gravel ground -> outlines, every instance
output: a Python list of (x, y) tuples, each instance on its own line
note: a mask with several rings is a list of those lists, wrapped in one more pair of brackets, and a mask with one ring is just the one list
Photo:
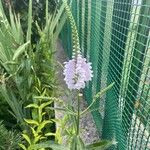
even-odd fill
[[(98, 131), (97, 133), (96, 127), (93, 120), (92, 115), (89, 113), (82, 118), (81, 118), (80, 122), (81, 136), (85, 144), (90, 144), (99, 140)], [(62, 66), (57, 68), (58, 73), (57, 74), (58, 78), (58, 82), (61, 90), (61, 95), (63, 96), (59, 97), (65, 101), (63, 102), (69, 103), (71, 102), (76, 109), (76, 101), (74, 100), (69, 100), (74, 98), (75, 93), (73, 93), (69, 94), (69, 97), (65, 95), (67, 94), (64, 94), (68, 92), (67, 87), (63, 79), (64, 77), (62, 72), (63, 72)], [(56, 60), (61, 64), (66, 61), (65, 53), (61, 45), (61, 43), (62, 42), (58, 41), (57, 48), (58, 49), (55, 55)], [(85, 100), (81, 100), (81, 108), (82, 110), (86, 108), (87, 106), (87, 104)], [(56, 111), (56, 118), (61, 118), (65, 115), (61, 112)], [(55, 103), (55, 107), (58, 107), (58, 105), (59, 104)], [(56, 126), (58, 126), (57, 124)], [(64, 140), (65, 142), (65, 139)]]

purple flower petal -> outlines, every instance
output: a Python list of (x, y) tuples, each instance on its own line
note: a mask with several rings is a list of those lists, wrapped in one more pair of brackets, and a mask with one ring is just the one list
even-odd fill
[(92, 72), (91, 68), (92, 70), (91, 63), (87, 63), (85, 58), (83, 58), (79, 53), (76, 59), (74, 58), (70, 60), (69, 61), (64, 63), (65, 65), (63, 75), (64, 73), (65, 77), (64, 79), (67, 85), (70, 90), (74, 89), (78, 89), (78, 90), (82, 88), (85, 88), (85, 84), (86, 82), (91, 80), (93, 76), (93, 70)]

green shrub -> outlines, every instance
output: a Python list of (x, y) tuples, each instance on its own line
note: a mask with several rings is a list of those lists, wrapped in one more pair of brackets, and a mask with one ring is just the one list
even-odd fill
[(8, 131), (5, 127), (1, 121), (0, 124), (0, 150), (16, 150), (20, 147), (18, 147), (18, 143), (22, 142), (21, 141), (21, 135), (15, 131)]

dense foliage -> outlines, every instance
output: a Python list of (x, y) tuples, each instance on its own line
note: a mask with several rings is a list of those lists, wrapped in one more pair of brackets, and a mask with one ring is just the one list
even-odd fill
[[(52, 56), (53, 52), (52, 48), (49, 43), (51, 39), (50, 38), (48, 42), (44, 41), (46, 37), (45, 38), (45, 33), (42, 33), (37, 27), (34, 21), (38, 21), (39, 28), (43, 28), (46, 18), (45, 20), (46, 13), (45, 15), (46, 5), (46, 0), (44, 1), (35, 1), (37, 0), (33, 1), (32, 14), (32, 21), (33, 19), (31, 30), (32, 30), (31, 34), (31, 38), (32, 44), (31, 49), (28, 51), (35, 51), (35, 53), (32, 53), (29, 58), (25, 58), (27, 57), (22, 55), (22, 60), (16, 60), (15, 59), (16, 63), (21, 63), (21, 65), (17, 67), (21, 68), (17, 72), (16, 76), (17, 78), (17, 83), (12, 77), (8, 79), (6, 83), (6, 88), (8, 88), (17, 89), (12, 92), (18, 93), (18, 89), (22, 89), (19, 91), (21, 98), (25, 103), (24, 105), (28, 105), (28, 100), (30, 101), (32, 98), (31, 92), (35, 90), (32, 88), (36, 85), (36, 81), (34, 79), (34, 73), (36, 73), (36, 76), (41, 80), (43, 85), (49, 89), (51, 90), (54, 89), (55, 85), (54, 73), (53, 69), (54, 67), (52, 64)], [(27, 34), (27, 32), (29, 24), (27, 23), (28, 17), (28, 11), (29, 1), (27, 0), (6, 0), (2, 1), (4, 8), (5, 14), (3, 13), (4, 16), (8, 18), (7, 23), (7, 25), (14, 26), (13, 24), (9, 23), (9, 21), (14, 19), (12, 12), (10, 16), (9, 9), (10, 5), (13, 10), (17, 15), (19, 13), (21, 18), (17, 20), (15, 27), (18, 23), (18, 33), (13, 33), (13, 28), (9, 29), (10, 33), (10, 35), (5, 34), (5, 38), (10, 39), (7, 41), (1, 41), (4, 47), (5, 47), (6, 44), (8, 49), (12, 47), (15, 49), (16, 48), (22, 43), (25, 38), (25, 34)], [(0, 120), (4, 120), (5, 125), (10, 128), (13, 124), (16, 124), (16, 119), (12, 117), (11, 118), (12, 114), (10, 114), (11, 108), (3, 98), (1, 95), (0, 100)], [(55, 0), (53, 1), (49, 1), (49, 12), (54, 13), (54, 11), (56, 7), (56, 2)], [(7, 76), (8, 76), (14, 73), (17, 68), (12, 72), (11, 73), (9, 72), (1, 66), (2, 68), (0, 73), (3, 79), (3, 74), (7, 74)], [(8, 38), (15, 35), (12, 34), (21, 34), (17, 42), (16, 39)], [(14, 45), (14, 41), (15, 41), (16, 47), (12, 46)], [(34, 65), (34, 70), (30, 67)], [(21, 24), (21, 26), (19, 25), (19, 21), (20, 19)], [(6, 27), (1, 24), (1, 27)], [(4, 32), (3, 30), (1, 33)], [(42, 50), (45, 49), (45, 51)], [(17, 97), (20, 99), (18, 96)]]
[[(90, 110), (96, 101), (109, 89), (113, 86), (113, 84), (99, 92), (94, 96), (91, 104), (85, 110), (80, 110), (80, 98), (82, 95), (79, 90), (76, 98), (78, 102), (77, 108), (73, 108), (72, 104), (65, 104), (57, 95), (59, 89), (57, 85), (55, 68), (57, 63), (54, 58), (54, 54), (56, 50), (57, 40), (66, 19), (65, 9), (69, 19), (72, 29), (77, 35), (72, 37), (75, 44), (73, 48), (79, 48), (79, 38), (77, 32), (75, 23), (70, 8), (65, 0), (62, 3), (53, 14), (49, 12), (49, 1), (45, 0), (41, 7), (44, 6), (45, 14), (41, 16), (42, 20), (38, 20), (40, 15), (35, 13), (34, 7), (36, 3), (40, 3), (43, 1), (35, 1), (29, 0), (29, 3), (22, 1), (26, 7), (26, 3), (28, 7), (27, 16), (24, 23), (21, 18), (25, 16), (16, 14), (21, 11), (16, 6), (18, 1), (11, 1), (9, 0), (5, 1), (5, 7), (11, 6), (9, 9), (9, 14), (7, 14), (3, 7), (1, 0), (0, 1), (0, 45), (0, 95), (1, 93), (0, 102), (1, 107), (6, 107), (5, 111), (8, 115), (2, 114), (4, 123), (8, 122), (9, 126), (14, 128), (7, 129), (0, 121), (0, 148), (3, 149), (13, 150), (17, 149), (30, 150), (43, 150), (47, 149), (60, 150), (64, 149), (69, 150), (94, 150), (99, 149), (104, 150), (112, 145), (114, 141), (101, 141), (87, 146), (82, 140), (80, 136), (80, 118), (84, 116), (87, 113), (95, 110)], [(64, 119), (56, 119), (54, 115), (54, 110), (65, 111)], [(58, 123), (59, 127), (54, 131), (52, 127), (54, 123)], [(66, 146), (62, 141), (63, 136), (67, 136)], [(35, 43), (34, 41), (34, 36), (37, 37), (33, 29), (36, 29), (38, 37)], [(62, 108), (56, 108), (53, 104), (54, 102), (59, 104)], [(9, 118), (14, 118), (12, 122), (9, 122)], [(22, 136), (22, 140), (20, 137), (20, 132)], [(7, 115), (8, 119), (4, 119)], [(66, 125), (70, 123), (69, 127)], [(20, 147), (17, 147), (19, 143)]]
[[(40, 26), (44, 26), (45, 22), (46, 4), (46, 0), (33, 0), (32, 3), (33, 3), (32, 8), (32, 17), (33, 21), (32, 28), (32, 43), (36, 43), (39, 38), (40, 38), (38, 32), (36, 25), (34, 23), (36, 20)], [(20, 18), (24, 34), (25, 32), (26, 34), (27, 27), (27, 23), (26, 23), (28, 19), (28, 12), (29, 0), (4, 0), (3, 3), (6, 14), (9, 19), (9, 7), (11, 7), (16, 14), (20, 14), (21, 17)], [(56, 1), (58, 0), (49, 0), (48, 3), (49, 13), (53, 14), (56, 11), (58, 2)]]
[(21, 134), (20, 134), (15, 131), (8, 131), (5, 127), (1, 121), (0, 124), (0, 150), (15, 150), (19, 148), (18, 143), (22, 142), (21, 141)]

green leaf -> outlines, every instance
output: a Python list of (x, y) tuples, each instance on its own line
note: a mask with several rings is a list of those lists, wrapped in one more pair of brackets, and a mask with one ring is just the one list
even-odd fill
[(78, 135), (77, 138), (77, 149), (80, 150), (85, 150), (85, 146), (82, 140)]
[(23, 144), (19, 144), (19, 145), (23, 150), (27, 150), (27, 149)]
[(42, 142), (38, 144), (36, 144), (31, 148), (34, 149), (47, 148), (52, 148), (54, 150), (69, 150), (69, 148), (65, 145), (66, 146), (60, 145), (58, 144), (53, 141), (45, 141), (47, 142)]
[(102, 111), (102, 109), (100, 110), (99, 106), (98, 108), (91, 109), (87, 111), (83, 114), (82, 112), (81, 114), (82, 116), (92, 112), (97, 111)]
[[(61, 17), (60, 21), (58, 25), (57, 27), (56, 25), (56, 31), (55, 29), (56, 32), (54, 34), (54, 38), (56, 41), (58, 37), (67, 19), (66, 13), (65, 15), (64, 13)], [(61, 65), (62, 67), (64, 66), (62, 65)]]
[(27, 35), (26, 39), (27, 41), (31, 41), (32, 27), (32, 0), (29, 0), (28, 14), (28, 24)]
[(33, 135), (34, 135), (34, 137), (38, 136), (38, 135), (35, 130), (34, 128), (30, 127)]
[(41, 135), (39, 135), (35, 137), (34, 140), (34, 144), (35, 144), (41, 139)]
[(48, 5), (48, 0), (46, 0), (46, 7), (45, 12), (46, 16), (45, 14), (46, 21), (46, 25), (48, 22), (49, 13), (48, 8), (49, 10)]
[(48, 101), (50, 102), (46, 102), (40, 105), (40, 108), (41, 110), (47, 106), (51, 104), (52, 104), (53, 101)]
[(22, 134), (23, 138), (31, 145), (31, 141), (28, 135), (24, 134)]
[(109, 147), (113, 145), (114, 142), (113, 141), (103, 140), (102, 141), (88, 145), (86, 146), (87, 150), (105, 150), (109, 148)]
[(47, 107), (46, 110), (48, 109), (53, 110), (64, 111), (65, 113), (66, 109), (65, 108), (55, 107)]
[(17, 65), (17, 63), (13, 61), (7, 61), (3, 64), (10, 65)]
[(19, 57), (17, 56), (21, 56), (19, 55), (21, 54), (25, 51), (27, 46), (28, 46), (30, 42), (28, 40), (28, 42), (20, 46), (19, 47), (15, 52), (13, 56), (13, 60), (14, 60)]
[(35, 99), (39, 99), (50, 100), (58, 102), (62, 102), (61, 103), (64, 101), (60, 99), (55, 97), (51, 97), (39, 96), (34, 96)]
[(56, 136), (56, 134), (54, 133), (46, 133), (45, 136)]
[[(60, 19), (61, 21), (60, 17), (61, 18), (65, 8), (65, 5), (63, 3), (59, 9), (58, 13), (55, 14), (57, 15), (55, 15), (53, 20), (52, 21), (53, 25), (52, 23), (52, 29), (51, 29), (53, 32), (59, 22)], [(56, 30), (56, 32), (57, 32), (57, 31)]]
[(46, 120), (44, 121), (40, 124), (39, 125), (37, 129), (37, 131), (38, 133), (42, 131), (41, 130), (48, 124), (53, 122), (52, 121)]
[(71, 142), (70, 146), (70, 150), (76, 150), (77, 148), (77, 137), (75, 136), (73, 136)]
[(15, 40), (18, 41), (17, 38), (18, 34), (17, 29), (17, 22), (16, 15), (12, 13), (11, 7), (9, 10), (10, 23), (11, 25), (11, 30), (13, 33)]
[[(0, 87), (0, 92), (1, 94), (4, 98), (11, 108), (13, 112), (13, 113), (17, 120), (18, 121), (20, 122), (20, 125), (24, 125), (24, 119), (23, 121), (24, 116), (23, 114), (22, 107), (20, 105), (19, 101), (17, 99), (15, 94), (13, 90), (12, 90), (8, 87), (6, 87), (6, 84), (1, 84)], [(20, 126), (23, 128), (24, 130), (24, 126)]]
[(95, 100), (96, 99), (100, 97), (110, 89), (114, 86), (115, 83), (113, 83), (111, 84), (96, 94), (93, 99)]
[(56, 123), (60, 124), (61, 120), (56, 118), (54, 119), (52, 119), (50, 120)]
[(47, 113), (45, 112), (43, 112), (42, 115), (43, 116)]
[(26, 123), (31, 124), (33, 124), (39, 126), (39, 123), (37, 121), (29, 119), (24, 119)]
[(62, 111), (68, 114), (72, 115), (77, 116), (77, 113), (74, 112), (68, 108), (67, 107), (63, 108), (49, 107), (45, 108), (47, 109), (59, 111)]
[(82, 115), (83, 115), (88, 112), (98, 99), (100, 97), (107, 91), (112, 88), (112, 86), (115, 84), (113, 83), (111, 84), (99, 92), (95, 95), (91, 104), (84, 110), (79, 114)]
[(26, 108), (38, 108), (40, 107), (36, 104), (30, 104), (25, 107)]
[(84, 144), (81, 138), (80, 137), (75, 135), (76, 136), (73, 136), (70, 146), (70, 150), (85, 150), (86, 149)]

